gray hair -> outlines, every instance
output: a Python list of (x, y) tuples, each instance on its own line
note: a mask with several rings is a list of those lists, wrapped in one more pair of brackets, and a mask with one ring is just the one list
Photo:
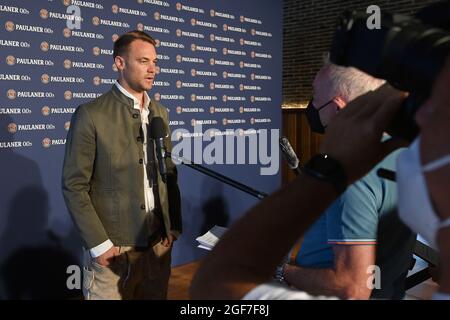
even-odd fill
[(357, 97), (370, 91), (375, 90), (385, 83), (386, 81), (381, 79), (375, 78), (353, 67), (344, 67), (336, 65), (328, 61), (325, 64), (320, 71), (324, 83), (329, 89), (332, 96), (341, 96), (347, 103)]

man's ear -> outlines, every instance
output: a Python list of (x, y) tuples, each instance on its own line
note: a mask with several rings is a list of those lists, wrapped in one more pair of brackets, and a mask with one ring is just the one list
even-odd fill
[(333, 102), (338, 106), (339, 110), (343, 109), (346, 106), (347, 102), (340, 96), (335, 96), (337, 97), (333, 98)]
[(125, 60), (120, 56), (116, 56), (114, 60), (116, 66), (119, 71), (122, 71), (124, 68)]

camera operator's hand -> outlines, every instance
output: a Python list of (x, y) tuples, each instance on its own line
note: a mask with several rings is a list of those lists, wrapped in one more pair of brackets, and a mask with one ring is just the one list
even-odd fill
[(321, 147), (321, 152), (329, 154), (330, 156), (339, 161), (346, 171), (349, 185), (360, 178), (392, 151), (398, 148), (408, 145), (407, 141), (399, 139), (392, 139), (382, 142), (382, 137), (383, 133), (399, 109), (403, 101), (406, 97), (407, 93), (401, 92), (386, 84), (375, 91), (370, 92), (359, 97), (349, 103), (336, 117), (330, 124), (327, 129), (324, 141)]

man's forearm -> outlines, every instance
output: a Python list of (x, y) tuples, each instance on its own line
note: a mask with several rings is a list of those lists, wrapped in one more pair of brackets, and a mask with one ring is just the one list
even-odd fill
[(333, 269), (329, 268), (316, 269), (310, 268), (305, 268), (293, 265), (286, 265), (284, 271), (284, 276), (287, 283), (300, 290), (305, 291), (313, 295), (340, 296), (340, 291), (336, 283), (336, 275)]
[(342, 299), (368, 299), (370, 296), (370, 289), (358, 290), (358, 286), (353, 283), (352, 279), (339, 276), (333, 268), (325, 268), (319, 269), (309, 268), (305, 268), (293, 265), (286, 265), (283, 273), (287, 283), (298, 289), (317, 296), (321, 295), (330, 296), (336, 296)]

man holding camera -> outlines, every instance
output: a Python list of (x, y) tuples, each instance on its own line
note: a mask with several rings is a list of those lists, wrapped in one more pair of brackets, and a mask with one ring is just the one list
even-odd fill
[[(336, 296), (345, 299), (368, 299), (369, 297), (387, 299), (402, 299), (404, 295), (404, 281), (411, 263), (415, 236), (400, 221), (396, 213), (397, 197), (396, 183), (377, 176), (377, 169), (382, 168), (394, 170), (398, 152), (393, 152), (380, 162), (369, 173), (349, 187), (324, 213), (306, 233), (299, 253), (296, 258), (296, 265), (285, 264), (279, 270), (287, 283), (299, 289), (318, 295)], [(318, 73), (314, 81), (314, 97), (308, 106), (306, 112), (309, 124), (314, 132), (323, 133), (339, 112), (353, 99), (382, 85), (384, 81), (372, 77), (354, 68), (347, 68), (328, 63)]]
[[(388, 154), (404, 145), (404, 141), (393, 139), (382, 141), (383, 133), (400, 107), (406, 95), (385, 84), (382, 88), (359, 97), (348, 104), (328, 126), (324, 141), (321, 147), (322, 163), (328, 163), (328, 175), (314, 174), (314, 170), (304, 171), (292, 182), (254, 207), (228, 231), (202, 263), (193, 280), (191, 288), (191, 296), (196, 299), (313, 299), (314, 297), (304, 292), (269, 282), (277, 265), (296, 241), (327, 208), (351, 185), (367, 173)], [(317, 198), (320, 194), (320, 201), (310, 201)]]
[[(397, 139), (381, 140), (383, 134), (408, 95), (392, 88), (387, 84), (375, 91), (367, 93), (350, 102), (329, 126), (320, 151), (334, 162), (330, 169), (338, 179), (332, 180), (303, 172), (292, 183), (263, 201), (252, 209), (226, 233), (203, 263), (195, 276), (190, 292), (194, 298), (231, 299), (317, 299), (307, 293), (269, 282), (277, 264), (296, 241), (299, 233), (303, 233), (320, 215), (347, 187), (370, 171), (377, 163), (394, 150), (405, 145), (404, 141)], [(406, 171), (420, 178), (421, 187), (415, 195), (399, 192), (399, 213), (402, 220), (416, 232), (426, 236), (427, 241), (436, 243), (440, 251), (441, 270), (440, 289), (433, 299), (450, 299), (450, 203), (448, 199), (450, 188), (450, 143), (448, 139), (450, 132), (450, 92), (448, 88), (450, 81), (450, 56), (434, 85), (431, 97), (415, 116), (421, 130), (416, 149), (412, 146), (401, 155), (397, 164), (399, 187), (400, 191), (409, 181), (403, 179), (402, 167), (412, 164), (419, 170)], [(427, 210), (410, 212), (404, 208), (403, 201)], [(309, 201), (317, 195), (321, 194), (321, 201)], [(416, 221), (423, 218), (428, 222), (424, 224)], [(417, 155), (411, 158), (411, 151)], [(267, 255), (267, 249), (272, 253)], [(277, 215), (272, 214), (276, 209)]]

